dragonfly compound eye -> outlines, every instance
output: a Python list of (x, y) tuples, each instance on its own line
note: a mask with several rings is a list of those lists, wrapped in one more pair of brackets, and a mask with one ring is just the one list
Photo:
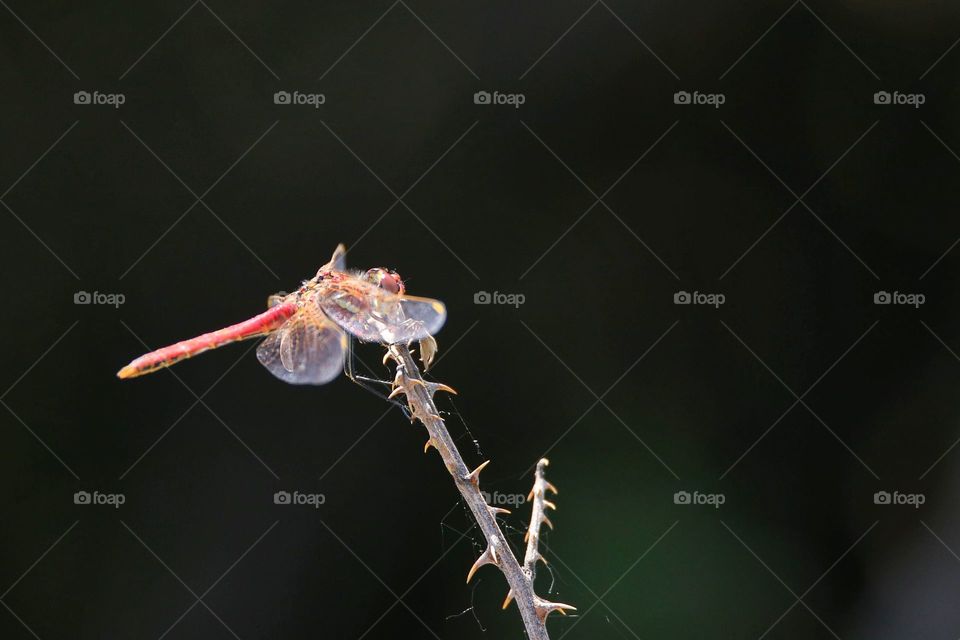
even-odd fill
[(364, 275), (364, 279), (392, 293), (399, 294), (404, 293), (404, 288), (402, 280), (397, 272), (381, 268), (374, 268), (367, 271)]

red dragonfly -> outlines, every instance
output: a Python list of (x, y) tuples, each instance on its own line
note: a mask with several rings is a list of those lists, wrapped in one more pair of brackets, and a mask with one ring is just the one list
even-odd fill
[(440, 330), (446, 318), (445, 306), (437, 300), (406, 295), (402, 280), (396, 272), (381, 267), (355, 273), (347, 272), (345, 264), (346, 247), (340, 244), (329, 262), (320, 268), (313, 278), (304, 282), (295, 293), (270, 295), (267, 311), (242, 322), (150, 352), (134, 360), (117, 373), (120, 379), (131, 378), (155, 371), (208, 350), (244, 339), (267, 336), (257, 349), (258, 360), (277, 378), (292, 384), (324, 384), (334, 379), (343, 370), (348, 347), (347, 332), (362, 341), (392, 344), (428, 338)]

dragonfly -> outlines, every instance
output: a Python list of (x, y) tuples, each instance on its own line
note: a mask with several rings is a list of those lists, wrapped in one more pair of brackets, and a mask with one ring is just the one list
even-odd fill
[(341, 243), (312, 279), (307, 280), (293, 293), (279, 293), (268, 297), (268, 310), (239, 323), (161, 348), (136, 358), (116, 374), (121, 379), (133, 378), (159, 370), (196, 355), (231, 343), (252, 338), (265, 337), (257, 349), (257, 359), (273, 375), (286, 383), (321, 385), (333, 381), (344, 369), (349, 347), (348, 334), (364, 342), (375, 342), (387, 345), (429, 339), (441, 329), (446, 318), (446, 307), (439, 300), (406, 295), (403, 280), (395, 271), (379, 267), (357, 272), (348, 271), (345, 263), (346, 249)]

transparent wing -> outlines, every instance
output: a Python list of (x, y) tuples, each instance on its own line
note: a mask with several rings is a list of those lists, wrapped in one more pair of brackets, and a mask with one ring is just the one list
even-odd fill
[(394, 294), (357, 278), (350, 278), (324, 284), (324, 289), (319, 298), (319, 303), (324, 313), (342, 328), (363, 341), (385, 343), (389, 344), (417, 340), (437, 333), (443, 326), (446, 316), (445, 306), (439, 300)]
[(341, 329), (320, 314), (302, 310), (278, 330), (266, 338), (257, 349), (257, 358), (275, 377), (292, 384), (308, 384), (321, 385), (329, 382), (342, 373), (347, 345), (347, 338)]

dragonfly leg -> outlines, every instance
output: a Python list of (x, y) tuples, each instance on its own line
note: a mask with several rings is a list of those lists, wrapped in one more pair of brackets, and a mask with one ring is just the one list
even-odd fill
[(361, 375), (358, 374), (355, 367), (355, 362), (359, 362), (367, 371), (368, 373), (373, 374), (372, 370), (363, 360), (356, 356), (354, 348), (354, 343), (351, 339), (349, 343), (347, 356), (344, 362), (344, 372), (350, 380), (362, 388), (400, 408), (406, 417), (410, 417), (409, 411), (405, 405), (397, 400), (388, 397), (390, 391), (384, 391), (372, 385), (377, 384), (384, 385), (388, 387), (392, 386), (392, 381), (385, 381), (374, 378)]
[(392, 381), (385, 380), (381, 380), (364, 376), (356, 375), (355, 372), (352, 378), (355, 382), (365, 382), (372, 383), (389, 386), (393, 385)]

